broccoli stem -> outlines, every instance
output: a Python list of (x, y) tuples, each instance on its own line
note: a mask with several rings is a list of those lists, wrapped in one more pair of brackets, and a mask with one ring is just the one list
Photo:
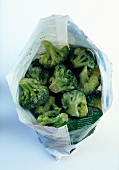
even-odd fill
[(49, 87), (49, 89), (55, 93), (61, 92), (60, 91), (60, 89), (58, 85), (54, 83), (52, 83)]
[(71, 104), (70, 106), (71, 106), (68, 110), (67, 108), (67, 112), (72, 113), (72, 117), (73, 116), (79, 117), (79, 113), (77, 107), (78, 109), (78, 105)]
[(29, 94), (30, 96), (29, 91), (26, 87), (25, 85), (22, 85), (23, 92), (25, 96), (25, 100), (28, 100), (29, 98)]
[(29, 90), (28, 85), (28, 83), (27, 85), (24, 79), (21, 79), (19, 83), (23, 90), (24, 94), (27, 100), (28, 98), (29, 100), (29, 96), (30, 94), (28, 88)]
[(46, 55), (48, 60), (51, 59), (51, 56), (49, 52), (50, 50), (51, 43), (47, 41), (44, 40), (45, 41), (42, 41), (43, 46), (44, 45), (46, 51)]
[[(85, 56), (81, 57), (83, 56), (78, 56), (78, 57), (74, 59), (75, 64), (78, 66), (79, 63), (79, 65), (82, 64), (77, 62), (82, 62), (86, 60), (88, 58)], [(86, 63), (88, 63), (87, 61)]]
[[(29, 82), (27, 78), (27, 82), (29, 83), (26, 83), (26, 79), (22, 79), (20, 82), (21, 87), (24, 87), (24, 90), (27, 91), (29, 91), (31, 96), (34, 96), (32, 97), (36, 98), (36, 94), (35, 93), (33, 88), (32, 90), (32, 82), (30, 80)], [(28, 93), (29, 92), (27, 92), (27, 93)]]
[(52, 118), (46, 117), (44, 118), (43, 118), (41, 123), (40, 124), (40, 125), (44, 126), (48, 124), (52, 124), (56, 122), (56, 118)]
[(58, 117), (58, 121), (55, 122), (54, 127), (58, 128), (62, 126), (64, 123), (68, 121), (68, 117), (66, 113), (61, 113)]
[(54, 47), (54, 45), (52, 45), (52, 43), (44, 40), (42, 43), (44, 46), (46, 50), (47, 59), (53, 60), (57, 60), (57, 53), (55, 51), (57, 48)]
[(55, 117), (48, 117), (51, 116), (52, 110), (51, 112), (47, 112), (43, 115), (39, 116), (38, 119), (37, 119), (41, 126), (50, 125), (48, 124), (53, 124), (53, 126), (57, 128), (61, 127), (64, 123), (68, 121), (68, 117), (66, 113), (62, 113)]
[(82, 84), (86, 83), (87, 82), (89, 78), (88, 75), (88, 71), (87, 66), (85, 66), (80, 74), (79, 78), (79, 82)]

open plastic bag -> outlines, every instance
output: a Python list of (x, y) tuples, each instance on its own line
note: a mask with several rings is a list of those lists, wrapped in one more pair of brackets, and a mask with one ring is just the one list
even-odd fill
[(58, 46), (68, 45), (69, 46), (82, 46), (92, 50), (95, 53), (100, 70), (101, 74), (102, 92), (102, 107), (103, 113), (107, 111), (110, 107), (112, 102), (112, 84), (111, 80), (112, 68), (111, 64), (106, 55), (101, 52), (83, 32), (83, 31), (78, 28), (70, 18), (69, 16), (52, 15), (51, 17), (44, 18), (39, 21), (37, 26), (25, 47), (19, 56), (19, 59), (10, 72), (7, 76), (7, 79), (11, 93), (20, 121), (32, 128), (37, 132), (38, 138), (39, 140), (50, 153), (58, 159), (62, 156), (66, 156), (70, 155), (72, 151), (76, 148), (78, 143), (94, 132), (96, 126), (100, 119), (101, 115), (94, 115), (87, 118), (83, 118), (76, 122), (68, 125), (69, 126), (65, 125), (57, 129), (58, 128), (44, 126), (40, 126), (33, 115), (29, 111), (22, 108), (19, 103), (19, 82), (21, 78), (23, 78), (32, 61), (40, 56), (43, 52), (43, 48), (41, 45), (42, 40), (49, 40), (54, 44)]

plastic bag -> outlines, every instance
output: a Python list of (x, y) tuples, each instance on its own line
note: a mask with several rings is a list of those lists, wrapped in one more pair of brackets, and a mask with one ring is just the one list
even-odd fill
[(34, 116), (29, 111), (22, 108), (19, 103), (19, 82), (21, 78), (23, 78), (32, 61), (37, 58), (39, 58), (43, 51), (43, 48), (41, 44), (42, 40), (49, 40), (54, 44), (58, 46), (69, 45), (78, 46), (82, 46), (91, 49), (95, 53), (100, 70), (101, 74), (102, 82), (102, 108), (104, 113), (110, 108), (112, 101), (112, 81), (111, 83), (112, 66), (106, 55), (101, 52), (83, 32), (83, 31), (78, 28), (70, 18), (69, 16), (52, 15), (52, 16), (45, 18), (41, 19), (25, 47), (19, 56), (19, 59), (7, 76), (7, 79), (11, 93), (20, 121), (32, 128), (37, 132), (38, 138), (39, 140), (44, 146), (52, 155), (58, 159), (62, 156), (66, 156), (70, 155), (72, 151), (76, 148), (78, 143), (94, 132), (96, 126), (100, 119), (102, 115), (90, 116), (88, 118), (84, 118), (74, 123), (57, 128), (37, 125), (38, 124)]

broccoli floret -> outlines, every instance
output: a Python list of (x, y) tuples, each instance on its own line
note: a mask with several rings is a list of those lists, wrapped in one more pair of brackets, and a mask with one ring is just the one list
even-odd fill
[(84, 93), (86, 95), (90, 94), (96, 91), (100, 84), (100, 71), (98, 66), (93, 70), (88, 70), (87, 66), (85, 66), (79, 75), (79, 82), (78, 89)]
[(87, 98), (87, 102), (89, 107), (99, 107), (97, 108), (102, 109), (101, 100), (101, 91), (96, 91), (96, 92), (91, 94), (86, 97)]
[(68, 115), (65, 113), (57, 114), (57, 112), (55, 111), (47, 111), (49, 112), (45, 112), (42, 116), (41, 114), (37, 119), (38, 123), (42, 126), (52, 126), (58, 128), (65, 124), (66, 124), (66, 123), (68, 120)]
[(100, 117), (104, 114), (103, 113), (101, 109), (96, 107), (88, 107), (88, 116), (95, 115), (96, 115)]
[(45, 48), (45, 53), (41, 55), (39, 59), (39, 63), (45, 67), (46, 68), (50, 68), (54, 67), (58, 64), (63, 63), (67, 56), (69, 51), (68, 46), (65, 46), (61, 48), (60, 49), (54, 46), (50, 41), (44, 40), (43, 39), (42, 43)]
[(95, 59), (96, 59), (93, 53), (85, 48), (84, 47), (81, 47), (74, 49), (74, 53), (71, 55), (70, 60), (73, 65), (74, 68), (77, 68), (81, 67), (88, 66), (88, 67), (93, 69), (95, 66)]
[(37, 107), (34, 112), (35, 112), (35, 114), (39, 115), (43, 115), (45, 112), (53, 110), (58, 114), (59, 114), (61, 110), (62, 109), (58, 107), (55, 103), (55, 97), (51, 96), (50, 95), (47, 101), (46, 101), (44, 105), (40, 106)]
[(42, 85), (40, 85), (40, 84), (37, 80), (29, 78), (24, 78), (20, 80), (19, 84), (23, 91), (22, 90), (23, 94), (20, 95), (19, 100), (20, 104), (23, 108), (30, 109), (37, 107), (39, 105), (41, 105), (45, 103), (49, 96), (49, 91), (47, 87)]
[(80, 117), (84, 117), (87, 116), (88, 110), (86, 98), (84, 94), (78, 90), (74, 90), (64, 93), (61, 100), (62, 100), (62, 104), (64, 109), (65, 109), (66, 113), (67, 113), (72, 116), (78, 117), (82, 118)]
[(41, 72), (41, 68), (39, 67), (32, 67), (28, 69), (25, 75), (26, 78), (30, 78), (35, 79), (39, 81)]
[(49, 73), (47, 70), (43, 69), (42, 69), (39, 81), (40, 84), (45, 85), (48, 83)]
[(28, 69), (25, 76), (26, 78), (30, 78), (38, 80), (41, 85), (46, 85), (48, 81), (49, 75), (48, 71), (40, 67), (32, 67)]
[(66, 69), (67, 68), (63, 65), (57, 65), (55, 68), (53, 76), (50, 78), (49, 82), (50, 84), (49, 89), (53, 92), (55, 93), (67, 91), (74, 89), (77, 87), (77, 80), (76, 78), (71, 71), (72, 70)]

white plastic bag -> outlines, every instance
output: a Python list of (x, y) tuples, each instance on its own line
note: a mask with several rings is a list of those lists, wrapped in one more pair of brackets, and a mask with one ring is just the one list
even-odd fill
[[(39, 21), (37, 26), (28, 42), (23, 50), (19, 56), (19, 60), (14, 66), (10, 72), (7, 76), (7, 79), (11, 93), (20, 121), (34, 129), (37, 132), (39, 140), (50, 153), (58, 159), (62, 156), (67, 156), (76, 148), (78, 143), (92, 133), (93, 133), (96, 126), (99, 120), (98, 118), (94, 121), (90, 119), (90, 124), (86, 125), (83, 130), (78, 127), (77, 129), (69, 131), (69, 127), (68, 129), (67, 125), (58, 128), (43, 126), (39, 126), (34, 116), (29, 111), (22, 108), (19, 103), (19, 82), (21, 78), (23, 78), (32, 61), (37, 58), (39, 58), (43, 51), (43, 48), (41, 44), (42, 40), (47, 40), (52, 41), (54, 45), (59, 46), (67, 45), (80, 46), (86, 47), (90, 49), (95, 53), (99, 67), (101, 72), (102, 82), (102, 106), (103, 112), (107, 111), (111, 105), (112, 101), (112, 82), (111, 77), (112, 69), (111, 64), (106, 55), (101, 52), (83, 32), (83, 31), (78, 28), (70, 18), (69, 16), (52, 15), (51, 17), (44, 18)], [(75, 142), (75, 133), (78, 134), (77, 139)]]

